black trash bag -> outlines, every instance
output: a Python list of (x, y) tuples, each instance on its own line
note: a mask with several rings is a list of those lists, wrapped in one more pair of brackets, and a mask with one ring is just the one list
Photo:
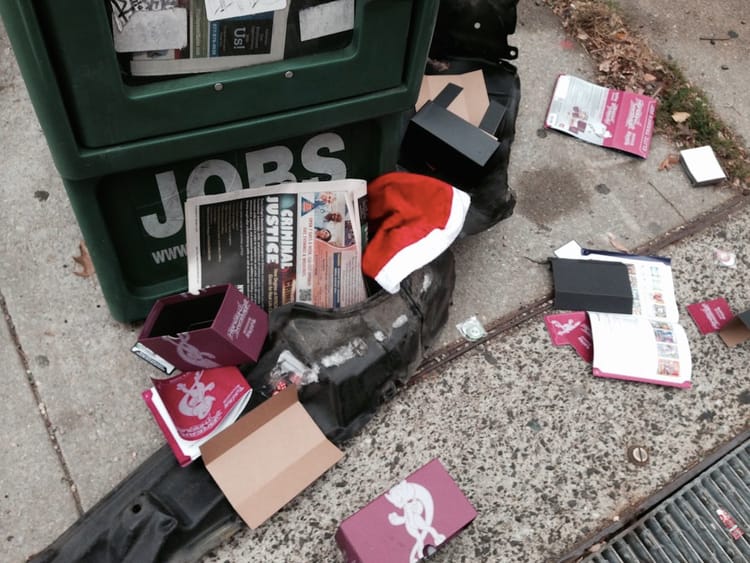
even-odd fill
[[(422, 359), (425, 349), (433, 342), (446, 321), (455, 281), (455, 268), (453, 254), (448, 249), (443, 255), (410, 275), (402, 284), (399, 293), (392, 295), (381, 290), (359, 305), (340, 311), (327, 310), (301, 305), (291, 305), (272, 311), (269, 341), (257, 365), (242, 371), (255, 387), (247, 412), (271, 395), (269, 373), (284, 350), (290, 351), (305, 365), (319, 365), (318, 382), (301, 387), (299, 395), (301, 402), (328, 437), (338, 444), (355, 434), (372, 416), (379, 406), (407, 382)], [(153, 563), (164, 561), (196, 561), (240, 530), (244, 525), (199, 459), (186, 467), (180, 467), (168, 445), (164, 445), (134, 471), (44, 550), (28, 560), (32, 563)]]
[(430, 58), (438, 60), (449, 57), (465, 57), (482, 59), (492, 62), (498, 62), (503, 59), (512, 60), (517, 59), (518, 51), (515, 47), (508, 45), (508, 36), (515, 32), (517, 15), (515, 10), (519, 0), (441, 0), (433, 38), (429, 54)]
[[(424, 350), (432, 344), (446, 320), (455, 281), (455, 269), (453, 254), (448, 250), (430, 264), (416, 271), (403, 281), (399, 293), (391, 294), (381, 290), (363, 303), (345, 309), (323, 310), (303, 304), (290, 304), (274, 311), (271, 317), (270, 347), (248, 377), (251, 386), (267, 396), (297, 379), (311, 377), (313, 381), (300, 387), (299, 400), (329, 439), (339, 444), (355, 434), (373, 416), (379, 405), (391, 398), (409, 379), (423, 358)], [(306, 374), (294, 373), (293, 363), (304, 364)]]
[(199, 459), (186, 467), (180, 467), (168, 445), (164, 445), (83, 515), (43, 551), (29, 558), (30, 563), (148, 563), (174, 560), (195, 561), (240, 529), (244, 525)]

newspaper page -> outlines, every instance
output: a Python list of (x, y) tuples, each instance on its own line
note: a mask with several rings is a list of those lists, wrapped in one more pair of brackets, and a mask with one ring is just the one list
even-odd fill
[(347, 179), (327, 182), (289, 183), (187, 199), (185, 207), (189, 290), (194, 291), (202, 287), (232, 282), (247, 296), (268, 311), (290, 302), (301, 302), (327, 308), (345, 307), (363, 301), (367, 296), (361, 265), (361, 257), (366, 238), (366, 184), (364, 180)]
[(655, 112), (657, 103), (655, 99), (645, 95), (606, 88), (569, 75), (560, 75), (557, 79), (546, 117), (545, 127), (564, 132), (589, 143), (623, 151), (644, 158), (648, 156), (654, 125)]
[(206, 11), (205, 0), (178, 0), (179, 5), (188, 9), (188, 45), (182, 49), (137, 52), (133, 54), (130, 63), (131, 74), (135, 76), (153, 76), (172, 75), (218, 71), (282, 60), (284, 56), (289, 8), (252, 14), (224, 20), (209, 21)]

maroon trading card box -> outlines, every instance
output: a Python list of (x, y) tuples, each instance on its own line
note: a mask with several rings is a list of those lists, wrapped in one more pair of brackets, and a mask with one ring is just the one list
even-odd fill
[(169, 375), (176, 368), (183, 371), (187, 371), (237, 365), (257, 360), (260, 354), (268, 332), (268, 315), (263, 309), (243, 295), (234, 285), (226, 284), (202, 289), (195, 293), (185, 292), (160, 299), (153, 306), (145, 322), (137, 342), (131, 351)]
[(414, 563), (433, 553), (475, 519), (477, 512), (445, 469), (439, 459), (433, 459), (341, 523), (335, 537), (347, 563)]

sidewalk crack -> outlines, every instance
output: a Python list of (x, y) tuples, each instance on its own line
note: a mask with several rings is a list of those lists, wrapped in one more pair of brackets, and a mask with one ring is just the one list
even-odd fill
[(84, 511), (78, 490), (53, 429), (53, 425), (46, 410), (46, 406), (40, 395), (37, 382), (31, 370), (27, 355), (24, 351), (4, 297), (0, 290), (0, 308), (8, 328), (11, 338), (24, 370), (29, 388), (37, 405), (39, 414), (42, 418), (48, 438), (63, 473), (63, 478), (68, 486), (74, 501), (79, 516), (83, 515)]
[(672, 202), (672, 201), (663, 194), (653, 182), (649, 181), (647, 183), (657, 192), (672, 209), (676, 212), (683, 222), (689, 221), (689, 218), (685, 217), (680, 211)]

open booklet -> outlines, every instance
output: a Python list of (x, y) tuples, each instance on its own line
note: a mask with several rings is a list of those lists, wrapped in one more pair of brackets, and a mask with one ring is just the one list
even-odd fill
[(593, 372), (595, 376), (652, 383), (689, 389), (691, 385), (692, 360), (687, 335), (680, 322), (669, 258), (636, 255), (584, 249), (573, 242), (564, 246), (555, 253), (559, 258), (620, 262), (626, 265), (633, 295), (633, 305), (632, 314), (588, 312), (593, 344)]
[(323, 182), (287, 183), (267, 187), (255, 188), (187, 199), (185, 207), (189, 291), (194, 291), (207, 286), (230, 283), (267, 311), (291, 302), (300, 302), (327, 308), (338, 308), (352, 305), (367, 299), (361, 260), (365, 241), (367, 183), (363, 180), (347, 179)]

